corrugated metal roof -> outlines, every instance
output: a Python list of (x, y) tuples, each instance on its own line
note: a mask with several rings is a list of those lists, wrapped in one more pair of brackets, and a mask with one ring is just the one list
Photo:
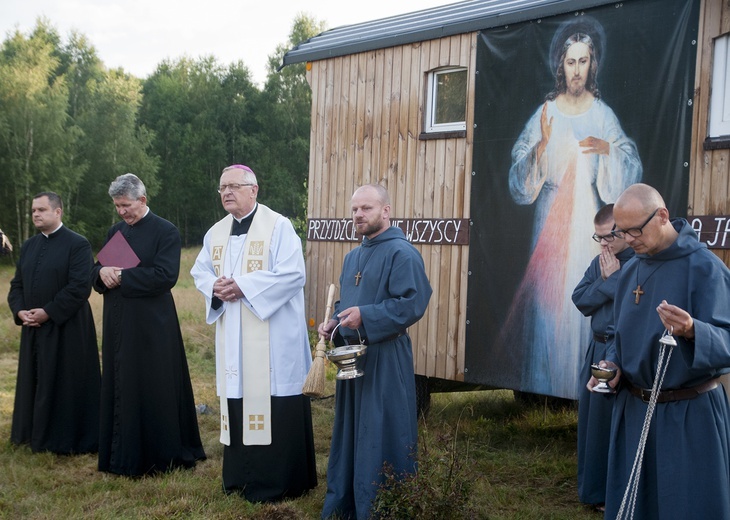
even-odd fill
[(284, 55), (282, 67), (291, 64), (330, 58), (460, 34), (542, 18), (612, 3), (606, 0), (468, 0), (447, 5), (362, 23), (335, 28), (324, 32), (296, 46)]

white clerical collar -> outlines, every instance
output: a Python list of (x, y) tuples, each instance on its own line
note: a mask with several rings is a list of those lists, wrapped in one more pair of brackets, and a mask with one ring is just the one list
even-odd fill
[(53, 234), (57, 232), (63, 225), (64, 224), (60, 223), (59, 226), (50, 233), (47, 234), (42, 232), (42, 234), (46, 237), (48, 237)]
[(235, 217), (233, 217), (239, 224), (245, 219), (251, 215), (255, 212), (258, 205), (257, 201), (254, 207), (251, 212), (250, 212), (239, 219)]

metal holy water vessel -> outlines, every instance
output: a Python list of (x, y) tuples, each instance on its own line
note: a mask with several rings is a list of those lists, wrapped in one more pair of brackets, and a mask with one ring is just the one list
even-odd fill
[(591, 364), (591, 373), (600, 383), (593, 388), (593, 392), (604, 393), (614, 393), (615, 391), (608, 383), (616, 377), (617, 368), (601, 367), (597, 364)]
[[(325, 352), (326, 357), (338, 367), (338, 371), (336, 375), (336, 379), (341, 380), (354, 379), (362, 376), (365, 373), (357, 367), (358, 359), (366, 353), (368, 347), (364, 343), (358, 330), (358, 335), (360, 343), (357, 345), (346, 345), (329, 350)], [(330, 341), (333, 342), (335, 332), (339, 324), (333, 329)]]

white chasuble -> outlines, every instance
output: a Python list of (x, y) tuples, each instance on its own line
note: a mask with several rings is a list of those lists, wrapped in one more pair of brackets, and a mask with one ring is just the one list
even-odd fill
[[(224, 303), (226, 310), (216, 322), (216, 355), (220, 381), (221, 433), (220, 442), (230, 446), (230, 432), (227, 398), (243, 397), (243, 445), (271, 445), (270, 345), (269, 340), (269, 322), (260, 320), (247, 306), (238, 301)], [(265, 268), (268, 264), (271, 239), (279, 214), (260, 204), (246, 236), (230, 236), (233, 218), (230, 214), (211, 229), (211, 259), (216, 276), (242, 276)]]

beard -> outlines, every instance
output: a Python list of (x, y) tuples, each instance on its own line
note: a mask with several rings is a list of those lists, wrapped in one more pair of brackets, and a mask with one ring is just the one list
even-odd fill
[(364, 226), (358, 230), (362, 235), (368, 237), (378, 232), (383, 229), (384, 225), (381, 221), (374, 223), (363, 222)]
[(567, 85), (567, 94), (572, 95), (570, 96), (578, 97), (584, 93), (586, 89), (584, 80), (580, 82), (572, 81)]

